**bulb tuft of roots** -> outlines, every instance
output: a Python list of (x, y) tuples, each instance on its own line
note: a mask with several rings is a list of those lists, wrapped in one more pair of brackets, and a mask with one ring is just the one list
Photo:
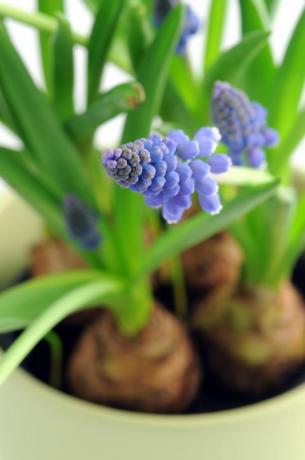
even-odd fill
[(190, 404), (196, 395), (199, 386), (201, 375), (197, 354), (185, 327), (171, 314), (159, 305), (155, 305), (149, 322), (145, 328), (134, 337), (127, 337), (122, 335), (117, 328), (114, 318), (109, 312), (102, 312), (99, 318), (87, 328), (79, 340), (69, 362), (67, 374), (67, 379), (72, 392), (81, 398), (94, 402), (129, 409), (155, 413), (178, 413), (184, 411)]

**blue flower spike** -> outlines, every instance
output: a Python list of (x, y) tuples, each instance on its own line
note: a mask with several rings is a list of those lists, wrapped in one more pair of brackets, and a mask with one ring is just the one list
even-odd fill
[[(189, 41), (193, 36), (197, 34), (201, 27), (201, 21), (199, 17), (189, 5), (186, 5), (185, 17), (183, 26), (179, 40), (176, 49), (176, 53), (182, 55), (186, 53), (187, 46)], [(160, 26), (165, 18), (172, 8), (176, 7), (177, 5), (181, 3), (179, 0), (155, 0), (155, 25)]]
[[(213, 120), (220, 132), (222, 137), (222, 142), (229, 148), (229, 155), (234, 165), (240, 165), (251, 166), (255, 168), (262, 168), (265, 164), (265, 156), (264, 149), (276, 146), (279, 140), (278, 134), (274, 129), (267, 127), (267, 110), (257, 102), (251, 102), (243, 91), (236, 89), (226, 82), (217, 81), (214, 86), (212, 101), (212, 110)], [(217, 164), (214, 165), (217, 171)]]
[(96, 250), (101, 243), (102, 239), (97, 227), (98, 219), (97, 213), (87, 207), (78, 197), (73, 194), (69, 194), (64, 197), (63, 204), (63, 214), (68, 234), (70, 239), (76, 241), (82, 249), (89, 251)]
[(119, 185), (144, 195), (146, 204), (153, 208), (161, 208), (163, 217), (169, 224), (176, 223), (180, 220), (185, 210), (192, 206), (192, 195), (197, 191), (202, 209), (211, 214), (215, 214), (221, 211), (221, 204), (218, 193), (218, 187), (214, 175), (227, 172), (231, 165), (231, 160), (227, 155), (214, 153), (220, 139), (220, 134), (216, 128), (201, 128), (192, 140), (181, 130), (171, 131), (166, 138), (162, 138), (157, 134), (125, 144), (116, 149), (105, 150), (102, 161), (108, 175), (114, 179)]

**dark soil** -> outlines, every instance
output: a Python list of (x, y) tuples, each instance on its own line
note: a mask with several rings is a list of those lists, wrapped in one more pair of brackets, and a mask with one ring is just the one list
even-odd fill
[[(305, 365), (300, 369), (283, 385), (272, 392), (266, 394), (259, 398), (251, 397), (229, 391), (223, 387), (214, 379), (212, 374), (205, 363), (205, 378), (198, 396), (189, 408), (187, 414), (213, 412), (240, 407), (253, 404), (273, 397), (289, 390), (305, 382)], [(22, 364), (22, 367), (39, 379), (46, 383), (49, 382), (50, 365), (49, 348), (47, 342), (41, 341), (25, 360)], [(76, 341), (84, 326), (65, 322), (58, 325), (55, 330), (60, 337), (63, 343), (64, 352), (63, 361), (63, 377), (66, 362), (73, 348)], [(305, 256), (300, 259), (296, 267), (293, 276), (293, 282), (305, 299)], [(156, 297), (164, 304), (168, 306), (169, 310), (173, 310), (173, 294), (169, 286), (163, 285), (156, 293)], [(12, 334), (4, 334), (0, 335), (0, 344), (6, 349), (18, 335), (18, 333)], [(66, 393), (70, 393), (64, 378), (60, 389)], [(189, 293), (191, 302), (191, 308), (195, 298), (194, 293)], [(19, 282), (27, 278), (26, 275), (16, 281)], [(195, 335), (194, 340), (198, 343)]]

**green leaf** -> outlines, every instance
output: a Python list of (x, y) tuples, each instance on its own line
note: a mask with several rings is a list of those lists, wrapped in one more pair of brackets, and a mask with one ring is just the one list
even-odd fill
[(184, 129), (189, 135), (193, 135), (198, 127), (198, 124), (193, 114), (187, 107), (181, 97), (181, 95), (174, 86), (171, 81), (168, 81), (164, 94), (160, 111), (161, 116), (163, 121), (176, 124), (179, 129)]
[(294, 151), (305, 136), (305, 109), (302, 109), (297, 115), (288, 135), (286, 137), (280, 144), (278, 148), (271, 150), (268, 156), (268, 160), (269, 168), (276, 174), (285, 174), (288, 168), (290, 171), (290, 158)]
[(272, 17), (274, 14), (278, 5), (279, 1), (280, 0), (264, 0), (265, 3), (269, 14)]
[(204, 62), (204, 71), (208, 70), (215, 62), (219, 56), (224, 29), (226, 15), (228, 4), (228, 0), (215, 0), (210, 3), (209, 17), (208, 18), (206, 40)]
[(149, 134), (153, 118), (158, 112), (163, 95), (168, 74), (170, 61), (176, 45), (183, 22), (184, 16), (184, 8), (180, 6), (174, 9), (168, 16), (159, 30), (154, 41), (147, 51), (140, 64), (137, 74), (137, 79), (143, 86), (145, 91), (146, 97), (145, 103), (141, 105), (138, 109), (129, 114), (125, 127), (123, 137), (123, 142), (127, 141), (134, 140), (135, 136), (141, 137)]
[(28, 327), (15, 341), (8, 351), (2, 357), (0, 361), (0, 384), (2, 384), (11, 373), (23, 360), (31, 350), (53, 327), (68, 315), (82, 308), (96, 304), (102, 304), (109, 305), (109, 297), (121, 291), (121, 284), (115, 279), (108, 277), (103, 278), (102, 274), (100, 274), (100, 280), (90, 282), (71, 290), (61, 297), (50, 304), (38, 318), (31, 323)]
[(288, 240), (287, 249), (282, 261), (282, 266), (284, 263), (284, 266), (291, 270), (297, 259), (301, 254), (304, 249), (305, 245), (305, 195), (303, 195), (298, 204), (295, 210), (289, 235)]
[(11, 331), (23, 328), (29, 324), (39, 316), (51, 304), (71, 290), (90, 282), (98, 280), (100, 276), (100, 272), (91, 270), (77, 270), (63, 273), (40, 277), (23, 283), (5, 291), (0, 294), (0, 333)]
[(53, 42), (53, 64), (52, 68), (53, 72), (52, 85), (52, 104), (57, 115), (60, 121), (65, 121), (73, 115), (74, 111), (73, 93), (74, 83), (73, 47), (73, 40), (69, 23), (66, 20), (62, 15), (58, 15), (58, 27), (54, 35)]
[[(51, 95), (52, 87), (52, 59), (51, 38), (49, 34), (45, 32), (41, 31), (39, 34), (40, 49), (42, 69), (44, 74), (45, 82), (47, 90)], [(59, 12), (64, 12), (64, 0), (37, 0), (37, 7), (40, 12), (50, 16), (55, 16)]]
[(85, 3), (92, 13), (96, 14), (100, 5), (100, 2), (103, 0), (83, 0), (84, 4)]
[(270, 125), (279, 131), (282, 139), (284, 141), (290, 130), (293, 125), (297, 112), (299, 106), (305, 79), (305, 59), (301, 58), (304, 52), (305, 32), (305, 7), (300, 17), (296, 27), (293, 32), (286, 52), (282, 63), (278, 70), (272, 89), (272, 95), (269, 106), (270, 112)]
[(89, 40), (88, 49), (88, 67), (87, 71), (88, 87), (88, 103), (92, 102), (98, 93), (102, 74), (108, 53), (117, 28), (124, 4), (124, 0), (110, 0), (112, 1), (101, 0)]
[(80, 140), (92, 135), (94, 132), (101, 124), (122, 113), (132, 111), (145, 100), (145, 96), (143, 88), (138, 82), (130, 82), (119, 85), (105, 93), (100, 95), (88, 108), (84, 113), (75, 116), (66, 122), (66, 127), (68, 131), (76, 140)]
[[(158, 31), (155, 39), (143, 58), (139, 66), (137, 76), (138, 81), (143, 85), (145, 91), (146, 99), (142, 105), (128, 115), (123, 135), (123, 142), (132, 141), (140, 137), (147, 136), (150, 132), (151, 126), (154, 116), (158, 113), (168, 76), (170, 61), (177, 42), (184, 18), (184, 7), (179, 6), (172, 10)], [(142, 253), (143, 209), (143, 197), (126, 189), (115, 187), (116, 231), (116, 238), (122, 258), (122, 268), (129, 273), (134, 271), (139, 262)]]
[(249, 66), (266, 42), (266, 41), (270, 33), (263, 31), (264, 32), (252, 32), (245, 36), (241, 42), (228, 50), (222, 53), (218, 59), (206, 74), (203, 85), (203, 94), (199, 102), (199, 114), (201, 114), (201, 118), (207, 121), (209, 120), (209, 106), (212, 89), (215, 81), (220, 80), (228, 81), (234, 85), (240, 85), (245, 74)]
[[(267, 101), (270, 97), (270, 89), (275, 76), (276, 69), (274, 65), (271, 47), (267, 41), (257, 55), (252, 61), (245, 76), (245, 89), (251, 97), (258, 100), (263, 103)], [(249, 0), (247, 1), (239, 0), (242, 23), (242, 32), (245, 37), (249, 32), (260, 31), (267, 31), (270, 27), (267, 9), (263, 0)]]
[(65, 236), (65, 231), (62, 218), (59, 212), (61, 205), (61, 201), (60, 194), (41, 173), (37, 173), (33, 167), (26, 161), (24, 152), (19, 152), (0, 147), (0, 176), (24, 199), (41, 215), (48, 224), (52, 230), (61, 236)]
[(250, 188), (244, 192), (239, 194), (237, 198), (225, 204), (223, 211), (218, 216), (211, 216), (205, 213), (201, 213), (176, 226), (172, 227), (161, 237), (156, 241), (152, 247), (143, 258), (141, 265), (136, 278), (151, 273), (163, 263), (167, 259), (174, 256), (179, 253), (210, 237), (221, 230), (227, 227), (250, 210), (265, 200), (273, 194), (277, 185), (277, 181), (273, 181), (263, 185)]
[(214, 176), (218, 183), (222, 184), (240, 186), (251, 186), (263, 184), (275, 178), (266, 171), (259, 169), (255, 169), (248, 167), (232, 166), (229, 171), (224, 174)]
[(85, 203), (94, 204), (94, 200), (78, 153), (62, 130), (43, 96), (34, 85), (21, 60), (4, 33), (0, 29), (0, 86), (20, 136), (26, 147), (26, 152), (31, 155), (31, 160), (39, 170), (43, 171), (65, 193), (69, 192), (76, 193)]
[(146, 49), (153, 38), (153, 33), (150, 15), (148, 15), (148, 7), (140, 0), (129, 0), (128, 6), (124, 20), (126, 31), (128, 47), (134, 70), (137, 68)]

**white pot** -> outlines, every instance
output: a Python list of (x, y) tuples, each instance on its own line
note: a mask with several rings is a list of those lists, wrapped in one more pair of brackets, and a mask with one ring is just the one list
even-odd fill
[[(0, 460), (198, 460), (305, 460), (305, 386), (301, 386), (273, 399), (249, 407), (212, 414), (181, 416), (165, 416), (138, 414), (106, 408), (88, 403), (63, 394), (39, 382), (21, 370), (17, 370), (0, 389)], [(21, 269), (25, 260), (24, 256), (39, 233), (39, 220), (14, 197), (6, 197), (6, 205), (1, 207), (6, 216), (5, 225), (1, 214), (0, 240), (1, 258), (1, 273), (15, 273), (17, 268)], [(20, 218), (26, 214), (27, 218), (26, 223)], [(5, 260), (1, 257), (4, 250)]]

